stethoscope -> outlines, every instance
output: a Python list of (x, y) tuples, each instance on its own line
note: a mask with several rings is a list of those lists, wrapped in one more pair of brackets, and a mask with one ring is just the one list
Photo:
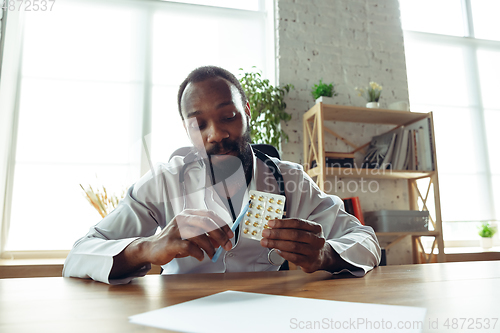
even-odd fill
[[(278, 167), (274, 161), (265, 154), (255, 148), (252, 148), (254, 153), (258, 159), (264, 162), (271, 171), (278, 185), (280, 194), (281, 195), (285, 196), (285, 187), (283, 177)], [(189, 165), (197, 161), (198, 161), (201, 166), (203, 165), (203, 159), (200, 159), (194, 152), (190, 152), (184, 158), (184, 164), (179, 175), (179, 182), (181, 186), (183, 192), (184, 204), (184, 210), (186, 207), (186, 197), (187, 192), (184, 179), (185, 181), (184, 175), (186, 170)], [(277, 251), (273, 247), (268, 253), (268, 260), (271, 265), (277, 266), (281, 266), (285, 261), (285, 259), (281, 257)], [(286, 217), (287, 207), (287, 203), (285, 200), (284, 215), (282, 216)], [(231, 211), (233, 210), (231, 205)], [(233, 217), (234, 219), (234, 212)]]

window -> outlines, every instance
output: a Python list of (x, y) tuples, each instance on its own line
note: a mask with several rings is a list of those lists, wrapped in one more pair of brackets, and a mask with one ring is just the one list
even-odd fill
[[(266, 3), (259, 0), (245, 1), (245, 6), (235, 6), (233, 1), (197, 1), (67, 0), (55, 3), (52, 11), (21, 13), (24, 30), (19, 76), (15, 93), (19, 101), (12, 111), (17, 116), (13, 133), (12, 157), (7, 163), (11, 168), (7, 174), (11, 186), (7, 186), (4, 220), (2, 251), (69, 250), (77, 239), (85, 234), (89, 228), (100, 220), (100, 216), (86, 201), (79, 185), (100, 184), (115, 192), (129, 186), (149, 169), (142, 150), (142, 137), (147, 139), (153, 162), (165, 161), (176, 148), (190, 144), (180, 121), (176, 98), (178, 86), (191, 70), (201, 65), (219, 65), (237, 74), (240, 67), (247, 69), (256, 66), (270, 79), (274, 79), (274, 52), (272, 8), (265, 8)], [(7, 25), (6, 34), (15, 31)], [(5, 49), (5, 57), (12, 50)], [(7, 238), (5, 225), (9, 226)]]
[(404, 37), (410, 100), (412, 111), (428, 112), (432, 110), (434, 114), (444, 237), (446, 246), (478, 246), (477, 227), (481, 221), (491, 221), (495, 223), (499, 220), (500, 208), (500, 173), (498, 149), (500, 138), (497, 127), (500, 119), (500, 103), (496, 97), (500, 72), (500, 38), (497, 20), (493, 13), (498, 12), (500, 3), (495, 0), (464, 0), (422, 1), (400, 0)]

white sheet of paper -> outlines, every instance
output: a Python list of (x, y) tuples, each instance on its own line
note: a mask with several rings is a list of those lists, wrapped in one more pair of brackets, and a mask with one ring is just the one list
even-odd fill
[(333, 301), (232, 291), (226, 291), (220, 293), (179, 304), (129, 317), (131, 323), (182, 332), (202, 333), (221, 332), (294, 332), (298, 331), (317, 332), (394, 332), (398, 331), (411, 332), (423, 332), (426, 308)]

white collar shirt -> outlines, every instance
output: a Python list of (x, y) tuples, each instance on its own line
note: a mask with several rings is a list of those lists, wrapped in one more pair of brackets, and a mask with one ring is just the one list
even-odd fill
[[(167, 164), (159, 164), (154, 172), (149, 172), (130, 188), (118, 207), (76, 242), (64, 265), (63, 276), (70, 277), (91, 278), (95, 280), (113, 284), (127, 283), (133, 278), (145, 275), (152, 266), (147, 265), (126, 277), (119, 279), (109, 279), (114, 257), (122, 251), (133, 241), (139, 237), (148, 237), (154, 235), (158, 228), (162, 229), (178, 214), (186, 208), (212, 210), (231, 226), (233, 219), (222, 200), (213, 187), (206, 187), (206, 172), (204, 164), (195, 161), (186, 166), (184, 157), (176, 156)], [(287, 217), (304, 219), (321, 224), (326, 240), (344, 260), (359, 268), (351, 273), (360, 277), (380, 262), (380, 247), (372, 228), (361, 225), (357, 219), (344, 211), (342, 200), (336, 196), (323, 193), (300, 165), (272, 158), (283, 175), (287, 205)], [(259, 271), (278, 270), (279, 266), (273, 266), (268, 259), (269, 249), (262, 247), (259, 241), (243, 237), (239, 235), (237, 243), (232, 239), (233, 248), (229, 251), (223, 251), (219, 259), (214, 264), (206, 254), (204, 260), (200, 262), (193, 257), (177, 258), (163, 266), (163, 274), (210, 273)], [(268, 166), (253, 154), (253, 168), (251, 181), (238, 207), (243, 207), (235, 214), (238, 215), (248, 201), (248, 190), (256, 190), (271, 193), (279, 194), (279, 187)], [(184, 183), (179, 182), (179, 173), (184, 169)]]

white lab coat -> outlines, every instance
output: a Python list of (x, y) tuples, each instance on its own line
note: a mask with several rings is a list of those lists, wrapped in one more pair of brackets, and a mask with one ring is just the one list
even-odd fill
[[(179, 173), (184, 163), (184, 157), (175, 157), (167, 164), (159, 164), (154, 172), (149, 172), (128, 190), (127, 194), (116, 209), (96, 225), (82, 238), (75, 243), (64, 264), (63, 276), (89, 278), (111, 284), (127, 283), (135, 277), (145, 275), (150, 269), (150, 264), (122, 279), (108, 279), (113, 263), (113, 257), (121, 252), (136, 238), (154, 235), (158, 227), (162, 228), (185, 208), (211, 209), (232, 226), (232, 218), (214, 189), (205, 185), (206, 174), (203, 163), (195, 162), (187, 166), (184, 173), (186, 192), (185, 196), (179, 180)], [(326, 240), (342, 258), (360, 269), (351, 273), (361, 277), (380, 262), (380, 247), (372, 227), (361, 225), (357, 219), (344, 211), (342, 201), (338, 196), (324, 194), (298, 164), (273, 159), (280, 169), (284, 179), (287, 204), (287, 217), (306, 219), (321, 224)], [(239, 236), (237, 242), (230, 251), (223, 251), (218, 261), (214, 264), (206, 254), (202, 263), (192, 257), (174, 259), (164, 266), (163, 274), (211, 273), (278, 270), (278, 266), (271, 265), (268, 260), (268, 249), (261, 246), (259, 241)], [(279, 194), (279, 189), (272, 174), (264, 163), (253, 155), (253, 174), (248, 189)], [(248, 202), (248, 190), (242, 202)]]

